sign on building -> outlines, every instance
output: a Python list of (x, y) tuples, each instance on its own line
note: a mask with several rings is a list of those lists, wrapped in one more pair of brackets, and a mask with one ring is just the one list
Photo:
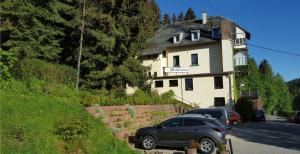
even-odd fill
[(188, 73), (188, 68), (176, 67), (165, 67), (164, 70), (164, 72), (173, 73)]

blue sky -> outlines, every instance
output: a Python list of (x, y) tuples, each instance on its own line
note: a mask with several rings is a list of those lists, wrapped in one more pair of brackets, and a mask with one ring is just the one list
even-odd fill
[[(300, 54), (300, 0), (156, 0), (159, 5), (161, 10), (161, 14), (167, 13), (171, 15), (175, 13), (176, 15), (182, 11), (185, 13), (188, 8), (192, 7), (198, 18), (201, 18), (201, 11), (207, 11), (208, 15), (225, 17), (234, 21), (246, 29), (251, 33), (251, 40), (247, 43), (249, 43), (274, 49), (286, 51)], [(255, 59), (258, 64), (263, 59), (267, 59), (272, 66), (274, 72), (282, 75), (286, 81), (300, 77), (300, 57), (282, 54), (280, 54), (248, 46), (250, 56), (255, 58)]]

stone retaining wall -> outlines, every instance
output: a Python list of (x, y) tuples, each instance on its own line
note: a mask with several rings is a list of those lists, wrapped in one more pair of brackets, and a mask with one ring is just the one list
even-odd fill
[(166, 119), (177, 115), (185, 111), (180, 106), (168, 105), (133, 105), (135, 106), (127, 105), (121, 106), (98, 106), (86, 107), (86, 111), (90, 113), (97, 118), (102, 118), (106, 126), (111, 128), (116, 135), (119, 139), (127, 140), (128, 136), (133, 135), (138, 128), (152, 125), (157, 124)]

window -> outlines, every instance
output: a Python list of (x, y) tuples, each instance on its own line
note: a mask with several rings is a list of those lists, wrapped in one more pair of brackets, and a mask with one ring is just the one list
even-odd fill
[(212, 38), (215, 39), (220, 39), (220, 30), (216, 28), (215, 28), (213, 29), (212, 30)]
[(154, 77), (157, 77), (157, 72), (154, 72)]
[(181, 33), (175, 33), (173, 36), (173, 43), (180, 43), (182, 35), (184, 34)]
[(191, 118), (185, 118), (184, 121), (184, 126), (196, 126), (205, 125), (205, 124), (201, 119)]
[(191, 54), (191, 58), (192, 66), (197, 66), (198, 64), (198, 54)]
[(183, 125), (183, 119), (181, 118), (174, 118), (169, 120), (168, 120), (164, 123), (163, 124), (164, 127), (178, 127)]
[(215, 78), (214, 76), (214, 81), (215, 89), (223, 89), (223, 77), (221, 76), (216, 76)]
[(155, 81), (155, 86), (156, 88), (161, 87), (163, 87), (163, 81), (161, 80), (159, 81)]
[(191, 40), (194, 41), (198, 41), (200, 37), (200, 31), (198, 30), (193, 30), (195, 31), (191, 31)]
[(173, 56), (173, 66), (176, 67), (180, 67), (180, 65), (179, 56)]
[(225, 106), (225, 98), (223, 97), (216, 97), (215, 96), (214, 101), (215, 106)]
[(151, 72), (148, 72), (148, 76), (151, 77)]
[(235, 40), (235, 45), (245, 45), (246, 43), (246, 39), (244, 38), (238, 38), (236, 39)]
[(164, 58), (166, 58), (166, 51), (163, 51), (162, 56)]
[(190, 91), (193, 90), (193, 79), (191, 78), (187, 79), (185, 79), (185, 89), (186, 91)]
[(177, 87), (178, 85), (178, 80), (169, 80), (169, 87)]
[(208, 115), (209, 115), (214, 118), (218, 119), (222, 117), (222, 111), (198, 111), (197, 114)]

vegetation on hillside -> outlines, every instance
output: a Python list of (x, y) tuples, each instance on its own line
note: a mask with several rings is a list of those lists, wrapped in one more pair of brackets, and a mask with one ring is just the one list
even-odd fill
[(113, 132), (106, 128), (100, 119), (92, 118), (89, 114), (84, 111), (84, 107), (78, 102), (75, 100), (79, 99), (75, 91), (65, 86), (55, 89), (53, 95), (41, 93), (35, 89), (29, 89), (26, 84), (19, 81), (4, 81), (0, 82), (1, 108), (0, 107), (1, 138), (0, 142), (1, 146), (0, 153), (104, 153), (102, 154), (137, 153), (129, 148), (125, 142), (117, 140), (113, 135)]
[(238, 72), (236, 77), (239, 88), (241, 92), (254, 92), (258, 91), (260, 96), (262, 99), (264, 107), (268, 113), (272, 113), (276, 112), (282, 115), (289, 116), (292, 111), (292, 97), (290, 93), (287, 85), (281, 75), (274, 73), (270, 65), (267, 60), (263, 60), (258, 67), (253, 58), (249, 58), (247, 66), (239, 66), (236, 71)]
[(294, 109), (296, 109), (300, 110), (300, 78), (296, 79), (295, 79), (287, 82), (287, 83), (289, 87), (289, 89), (293, 97), (293, 105)]

